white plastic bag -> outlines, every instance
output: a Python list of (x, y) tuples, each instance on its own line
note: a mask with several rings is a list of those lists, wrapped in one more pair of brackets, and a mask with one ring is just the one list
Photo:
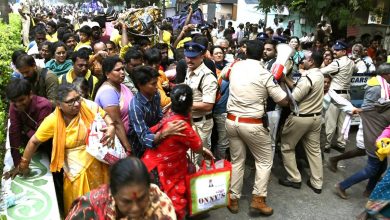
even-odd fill
[(87, 152), (98, 160), (104, 163), (112, 165), (113, 164), (120, 159), (127, 157), (125, 150), (117, 137), (115, 136), (114, 144), (114, 148), (103, 145), (100, 141), (105, 133), (99, 130), (107, 126), (105, 122), (99, 113), (97, 113), (93, 122), (91, 126), (89, 135), (87, 139), (87, 143), (86, 150)]

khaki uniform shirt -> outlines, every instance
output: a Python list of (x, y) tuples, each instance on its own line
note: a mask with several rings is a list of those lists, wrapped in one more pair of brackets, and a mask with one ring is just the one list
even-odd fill
[[(193, 92), (193, 102), (215, 103), (217, 89), (218, 87), (217, 80), (210, 69), (207, 68), (203, 62), (200, 66), (193, 71), (187, 70), (186, 78), (184, 83), (190, 86)], [(196, 118), (204, 116), (211, 113), (211, 111), (209, 112), (196, 111), (192, 111), (192, 117)], [(201, 79), (204, 74), (204, 76), (201, 83)], [(198, 88), (199, 85), (200, 91)]]
[(281, 89), (279, 85), (274, 83), (272, 74), (262, 66), (260, 61), (250, 59), (240, 61), (234, 64), (229, 75), (227, 75), (226, 67), (221, 74), (223, 78), (230, 81), (229, 88), (229, 96), (227, 106), (227, 112), (239, 117), (262, 118), (265, 111), (264, 106), (266, 105), (266, 101), (269, 95), (276, 103), (282, 100), (288, 95)]
[(332, 81), (330, 87), (331, 89), (338, 90), (348, 90), (350, 89), (350, 85), (352, 74), (354, 70), (354, 62), (346, 56), (344, 56), (340, 58), (333, 61), (332, 63), (325, 67), (320, 69), (323, 74), (330, 74), (332, 77)]
[(292, 90), (292, 95), (298, 104), (300, 114), (306, 114), (321, 113), (323, 107), (324, 85), (324, 78), (322, 72), (318, 68), (314, 68), (307, 71), (307, 76), (301, 77), (297, 82), (296, 87)]

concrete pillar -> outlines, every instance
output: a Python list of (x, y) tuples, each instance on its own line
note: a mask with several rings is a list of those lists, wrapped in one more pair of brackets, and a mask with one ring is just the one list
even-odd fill
[(213, 22), (214, 16), (215, 18), (216, 8), (216, 4), (214, 3), (208, 3), (207, 14), (207, 22), (209, 23)]

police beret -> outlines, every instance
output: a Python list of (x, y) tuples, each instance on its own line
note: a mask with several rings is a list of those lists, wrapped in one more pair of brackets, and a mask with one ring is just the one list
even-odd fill
[(347, 44), (341, 41), (335, 41), (337, 42), (333, 45), (333, 49), (336, 50), (346, 50), (348, 48)]
[(267, 33), (261, 32), (257, 35), (257, 39), (261, 41), (264, 41), (268, 39), (270, 37), (266, 34)]
[(198, 56), (204, 52), (205, 48), (203, 45), (193, 42), (187, 42), (189, 43), (185, 43), (184, 48), (184, 54), (186, 57), (193, 58)]

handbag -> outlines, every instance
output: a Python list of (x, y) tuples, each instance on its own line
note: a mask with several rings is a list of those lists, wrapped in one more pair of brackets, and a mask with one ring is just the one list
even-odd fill
[(189, 215), (192, 216), (214, 209), (227, 206), (229, 201), (228, 197), (229, 193), (231, 176), (231, 163), (226, 160), (220, 160), (214, 163), (214, 161), (211, 162), (211, 168), (207, 169), (205, 161), (203, 160), (199, 171), (193, 174), (186, 176), (186, 183), (187, 193), (189, 204)]
[(98, 160), (104, 163), (111, 165), (118, 161), (120, 159), (126, 158), (127, 156), (126, 152), (118, 138), (115, 135), (114, 143), (114, 147), (104, 146), (100, 141), (103, 136), (104, 136), (104, 132), (100, 131), (103, 128), (107, 126), (101, 115), (97, 113), (94, 120), (88, 133), (86, 145), (86, 150), (90, 155), (94, 157)]

